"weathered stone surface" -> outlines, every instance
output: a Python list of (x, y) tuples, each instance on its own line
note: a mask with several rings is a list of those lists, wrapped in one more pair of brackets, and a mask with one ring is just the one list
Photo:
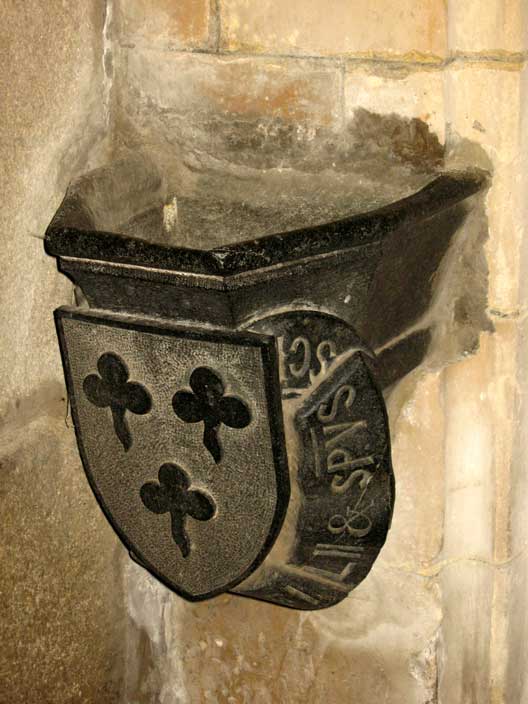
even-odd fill
[(442, 652), (438, 686), (438, 701), (444, 704), (451, 702), (507, 702), (501, 696), (501, 686), (497, 682), (497, 692), (500, 698), (491, 699), (490, 656), (490, 643), (492, 638), (490, 613), (493, 607), (493, 568), (479, 561), (462, 560), (445, 565), (440, 581), (443, 595), (444, 611), (442, 626)]
[(467, 0), (463, 3), (456, 0), (448, 0), (448, 41), (450, 50), (471, 53), (495, 54), (507, 59), (507, 54), (514, 52), (520, 52), (527, 49), (526, 18), (526, 3), (522, 0), (487, 0), (483, 3), (479, 0)]
[[(389, 702), (393, 704), (425, 704), (434, 701), (436, 634), (441, 617), (438, 591), (427, 579), (383, 565), (382, 559), (365, 583), (340, 605), (321, 612), (304, 614), (237, 597), (222, 596), (207, 604), (190, 605), (166, 597), (147, 574), (134, 566), (128, 573), (128, 600), (131, 623), (129, 638), (139, 641), (147, 635), (152, 648), (144, 661), (144, 670), (137, 687), (128, 693), (130, 701), (151, 702), (157, 699), (164, 704), (171, 704), (175, 701), (250, 704), (256, 701), (271, 704), (277, 702), (319, 704), (322, 700), (334, 704), (349, 700)], [(131, 661), (131, 669), (141, 666)]]
[[(525, 196), (521, 174), (526, 171), (527, 156), (522, 147), (524, 136), (520, 121), (520, 113), (523, 102), (520, 72), (496, 62), (485, 65), (456, 63), (446, 73), (446, 119), (450, 126), (447, 161), (452, 166), (470, 161), (479, 163), (493, 172), (492, 185), (485, 202), (490, 235), (485, 247), (489, 270), (489, 285), (488, 302), (489, 308), (507, 314), (517, 311), (519, 294), (520, 250), (522, 235), (522, 212)], [(494, 110), (490, 110), (490, 96), (493, 96)]]
[[(309, 122), (329, 126), (340, 124), (340, 113), (338, 101), (340, 82), (339, 70), (333, 65), (316, 61), (228, 57), (152, 50), (124, 51), (125, 71), (120, 85), (152, 110), (163, 110), (197, 122), (207, 116), (215, 115), (226, 118), (281, 118), (296, 122)], [(122, 104), (127, 97), (121, 93)]]
[(119, 0), (115, 8), (116, 16), (116, 31), (120, 33), (120, 40), (128, 43), (143, 39), (149, 41), (166, 43), (179, 48), (196, 49), (200, 48), (205, 49), (209, 44), (210, 10), (211, 4), (210, 0), (153, 0)]
[[(50, 216), (59, 204), (70, 177), (89, 163), (88, 152), (103, 139), (106, 121), (101, 61), (104, 8), (102, 2), (74, 3), (66, 14), (63, 4), (58, 0), (46, 4), (18, 5), (7, 14), (0, 51), (2, 63), (17, 69), (0, 75), (3, 120), (0, 127), (2, 163), (0, 182), (3, 194), (0, 221), (3, 234), (3, 272), (0, 284), (0, 325), (3, 332), (0, 338), (0, 381), (3, 391), (2, 403), (13, 400), (18, 393), (25, 395), (49, 378), (60, 379), (60, 361), (56, 354), (51, 311), (55, 303), (67, 296), (69, 286), (55, 274), (54, 265), (43, 254), (41, 240)], [(27, 48), (27, 42), (33, 44), (30, 52)]]
[(509, 648), (505, 615), (511, 587), (510, 562), (519, 558), (512, 550), (511, 531), (511, 466), (515, 421), (515, 353), (517, 342), (517, 331), (514, 322), (496, 320), (494, 334), (483, 333), (477, 354), (449, 367), (445, 372), (444, 400), (446, 411), (445, 451), (446, 455), (446, 502), (443, 552), (439, 565), (446, 617), (442, 629), (445, 655), (440, 686), (441, 701), (505, 701), (505, 657)]
[(119, 699), (124, 662), (122, 654), (122, 593), (119, 580), (119, 566), (116, 561), (117, 541), (92, 495), (81, 467), (72, 428), (65, 427), (66, 405), (62, 384), (55, 383), (34, 391), (32, 396), (21, 401), (17, 413), (5, 420), (0, 435), (0, 466), (2, 473), (0, 502), (3, 519), (0, 526), (1, 557), (0, 592), (2, 601), (0, 669), (0, 701), (12, 704), (37, 704), (61, 702), (97, 702), (113, 704)]
[(397, 468), (397, 499), (391, 532), (383, 555), (387, 561), (418, 571), (428, 567), (438, 556), (442, 548), (444, 523), (445, 480), (444, 457), (444, 438), (445, 422), (442, 403), (443, 372), (425, 374), (419, 369), (401, 381), (389, 396), (388, 411), (392, 420), (393, 454), (394, 463)]
[[(486, 248), (491, 283), (489, 305), (493, 319), (512, 321), (479, 337), (488, 280), (480, 249), (488, 228), (480, 215), (464, 224), (467, 249), (454, 251), (434, 280), (436, 328), (425, 365), (391, 389), (390, 407), (398, 486), (394, 527), (380, 562), (369, 578), (339, 607), (309, 617), (232, 597), (190, 608), (130, 565), (126, 588), (131, 622), (128, 632), (126, 702), (141, 704), (185, 702), (304, 702), (385, 701), (394, 704), (522, 703), (526, 700), (526, 462), (526, 422), (520, 423), (515, 441), (511, 405), (524, 403), (525, 375), (514, 385), (515, 363), (525, 369), (526, 345), (511, 329), (524, 322), (524, 251), (520, 248), (526, 215), (526, 152), (520, 141), (520, 108), (526, 93), (519, 80), (521, 66), (507, 55), (525, 48), (519, 1), (449, 2), (449, 46), (452, 52), (494, 54), (489, 64), (458, 61), (442, 73), (346, 67), (344, 112), (341, 79), (331, 63), (262, 59), (255, 69), (250, 58), (230, 67), (228, 59), (165, 54), (153, 61), (137, 50), (114, 96), (123, 101), (114, 126), (118, 144), (152, 146), (172, 164), (183, 154), (194, 171), (213, 153), (240, 166), (280, 167), (280, 141), (298, 142), (297, 163), (302, 163), (314, 142), (314, 124), (335, 133), (352, 117), (357, 148), (347, 156), (362, 184), (369, 171), (357, 156), (372, 150), (377, 160), (390, 142), (391, 165), (404, 155), (406, 166), (441, 160), (445, 123), (451, 164), (492, 167), (495, 181), (487, 199), (490, 233)], [(88, 154), (104, 132), (109, 85), (101, 89), (103, 3), (51, 2), (10, 4), (1, 48), (3, 65), (17, 68), (2, 75), (2, 219), (4, 268), (0, 290), (0, 370), (5, 410), (1, 441), (8, 480), (0, 498), (7, 568), (0, 579), (7, 604), (0, 698), (10, 702), (116, 702), (118, 695), (112, 667), (123, 664), (116, 639), (119, 617), (112, 537), (86, 489), (69, 431), (62, 430), (61, 373), (49, 311), (71, 297), (70, 285), (56, 276), (53, 262), (45, 259), (38, 239), (74, 173), (97, 161)], [(443, 3), (251, 3), (222, 1), (223, 47), (228, 51), (429, 61), (446, 54)], [(208, 46), (205, 4), (133, 1), (124, 5), (123, 43), (190, 48)], [(438, 369), (462, 354), (474, 353), (480, 343), (481, 352), (444, 372)], [(438, 556), (444, 510), (446, 550)], [(509, 477), (511, 444), (517, 442), (514, 469)], [(396, 174), (382, 160), (377, 173)], [(249, 174), (238, 170), (241, 192)], [(53, 420), (40, 420), (53, 405)]]
[[(118, 84), (119, 107), (117, 118), (121, 138), (134, 150), (146, 147), (170, 181), (182, 182), (182, 171), (190, 167), (191, 173), (183, 176), (192, 185), (196, 172), (208, 167), (226, 174), (226, 162), (253, 168), (283, 167), (286, 153), (300, 161), (313, 150), (311, 144), (319, 130), (326, 129), (332, 136), (342, 125), (341, 94), (341, 74), (335, 66), (315, 61), (256, 58), (232, 58), (175, 52), (122, 50), (119, 64), (122, 68)], [(242, 173), (238, 180), (243, 190), (249, 173)]]
[(256, 53), (304, 54), (313, 55), (369, 55), (373, 56), (416, 55), (441, 56), (445, 50), (445, 4), (438, 0), (429, 0), (419, 3), (408, 0), (395, 4), (389, 0), (363, 0), (351, 3), (346, 0), (316, 0), (310, 3), (295, 1), (284, 3), (265, 0), (257, 5), (241, 0), (221, 0), (222, 48), (231, 51), (242, 51)]
[(0, 444), (1, 480), (0, 501), (2, 566), (0, 573), (2, 601), (0, 671), (0, 701), (12, 704), (37, 704), (65, 702), (115, 703), (120, 687), (120, 579), (115, 569), (115, 541), (88, 489), (79, 462), (73, 434), (63, 426), (66, 409), (62, 374), (51, 311), (57, 304), (71, 300), (71, 285), (56, 273), (54, 264), (43, 253), (42, 235), (71, 177), (96, 159), (97, 150), (104, 142), (107, 118), (102, 56), (105, 7), (101, 1), (63, 3), (59, 0), (49, 2), (3, 3), (3, 27), (0, 51), (2, 65), (10, 68), (1, 73), (2, 117), (0, 127), (1, 187), (0, 228), (2, 235), (0, 298), (0, 385), (2, 389)]
[[(278, 227), (285, 229), (297, 227), (299, 210), (308, 213), (315, 203), (328, 202), (328, 212), (358, 212), (389, 203), (420, 188), (443, 161), (443, 125), (441, 112), (442, 80), (440, 72), (381, 71), (380, 75), (350, 66), (346, 79), (346, 113), (343, 109), (342, 77), (333, 63), (303, 59), (229, 58), (171, 52), (124, 49), (120, 62), (118, 122), (120, 137), (130, 149), (148, 151), (177, 195), (184, 197), (237, 200), (230, 205), (236, 228), (248, 229), (239, 206), (262, 208), (263, 221), (269, 222), (269, 232)], [(284, 209), (287, 194), (291, 212), (278, 223), (273, 210)], [(390, 111), (391, 96), (399, 95), (402, 116)], [(427, 98), (436, 106), (433, 114), (426, 111)], [(187, 206), (184, 201), (181, 212), (184, 219)], [(405, 99), (405, 86), (413, 88)], [(321, 210), (321, 222), (327, 217)]]
[[(375, 65), (371, 66), (359, 66), (353, 62), (348, 62), (345, 79), (345, 116), (349, 120), (359, 108), (383, 116), (397, 115), (399, 119), (406, 118), (419, 121), (428, 126), (442, 145), (445, 139), (444, 88), (444, 76), (442, 70), (435, 68), (407, 68), (401, 65), (395, 67)], [(417, 155), (417, 161), (424, 160), (425, 154)], [(428, 148), (428, 142), (424, 140), (424, 153)], [(417, 142), (420, 135), (416, 134)]]

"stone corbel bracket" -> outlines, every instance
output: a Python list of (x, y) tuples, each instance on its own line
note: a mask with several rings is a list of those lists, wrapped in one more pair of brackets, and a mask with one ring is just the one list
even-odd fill
[[(227, 591), (299, 609), (318, 609), (336, 604), (367, 575), (385, 542), (394, 507), (394, 482), (390, 454), (390, 435), (382, 390), (420, 363), (429, 342), (428, 329), (415, 329), (428, 303), (431, 277), (465, 218), (466, 199), (486, 187), (487, 175), (479, 170), (440, 174), (423, 189), (388, 206), (340, 220), (209, 249), (170, 246), (120, 234), (116, 225), (129, 203), (142, 204), (161, 187), (155, 172), (127, 184), (110, 168), (89, 174), (72, 185), (46, 234), (45, 248), (82, 294), (80, 307), (55, 312), (77, 440), (87, 476), (99, 503), (132, 557), (170, 588), (189, 600), (202, 600)], [(372, 352), (398, 339), (387, 367)]]

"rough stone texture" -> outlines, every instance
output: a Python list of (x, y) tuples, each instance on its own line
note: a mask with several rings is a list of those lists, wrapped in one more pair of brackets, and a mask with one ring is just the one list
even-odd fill
[(211, 0), (155, 0), (118, 0), (115, 8), (116, 18), (116, 29), (119, 33), (121, 39), (127, 43), (144, 40), (163, 43), (180, 48), (192, 49), (205, 48), (209, 47), (209, 31), (212, 20), (210, 12)]
[(395, 3), (390, 0), (362, 0), (351, 3), (346, 0), (313, 0), (309, 3), (295, 0), (286, 3), (264, 0), (256, 5), (245, 0), (221, 0), (221, 45), (224, 50), (256, 53), (326, 55), (362, 55), (377, 56), (412, 55), (443, 56), (446, 46), (446, 18), (445, 3), (440, 0), (427, 0), (418, 4), (412, 0)]
[(122, 642), (122, 590), (116, 554), (118, 548), (113, 532), (102, 516), (88, 486), (79, 458), (72, 428), (65, 428), (66, 406), (62, 384), (51, 382), (47, 388), (36, 389), (32, 397), (22, 400), (18, 414), (2, 428), (0, 436), (0, 466), (2, 473), (0, 503), (2, 512), (0, 597), (2, 601), (0, 673), (0, 701), (11, 704), (57, 704), (61, 702), (99, 702), (113, 704), (119, 700), (123, 667)]
[[(191, 169), (191, 174), (183, 177), (192, 184), (196, 172), (208, 167), (225, 174), (227, 163), (258, 169), (285, 166), (285, 153), (292, 154), (301, 162), (314, 141), (320, 146), (321, 140), (314, 140), (318, 130), (326, 130), (331, 137), (342, 125), (341, 94), (342, 75), (335, 66), (318, 61), (257, 58), (233, 58), (153, 50), (122, 50), (119, 63), (121, 69), (117, 82), (119, 139), (132, 149), (146, 148), (170, 182), (182, 180), (182, 168)], [(241, 170), (240, 188), (245, 189), (245, 180), (250, 174)]]
[[(140, 140), (150, 143), (164, 141), (181, 151), (188, 142), (187, 151), (194, 151), (198, 159), (201, 151), (212, 153), (221, 159), (227, 148), (231, 153), (245, 152), (272, 138), (282, 121), (289, 123), (301, 139), (318, 125), (334, 130), (341, 125), (340, 93), (341, 75), (336, 67), (308, 60), (290, 61), (266, 59), (229, 58), (206, 55), (148, 50), (141, 51), (124, 50), (122, 54), (122, 72), (118, 80), (119, 100), (124, 109), (120, 113), (121, 129), (140, 133)], [(248, 125), (245, 131), (237, 128), (241, 125)]]
[(138, 98), (188, 118), (193, 115), (194, 119), (213, 114), (232, 118), (236, 116), (285, 118), (297, 122), (308, 121), (333, 127), (339, 119), (338, 92), (340, 75), (334, 65), (308, 60), (254, 59), (159, 51), (153, 49), (141, 51), (126, 51), (126, 73), (121, 77), (130, 84), (129, 89)]
[[(36, 2), (32, 7), (12, 4), (0, 47), (2, 63), (18, 69), (0, 76), (3, 116), (1, 127), (3, 169), (0, 174), (3, 197), (0, 211), (5, 266), (0, 285), (1, 299), (11, 303), (0, 308), (0, 322), (3, 332), (0, 343), (1, 358), (11, 363), (0, 365), (4, 405), (20, 394), (24, 395), (50, 377), (58, 380), (61, 374), (51, 317), (52, 306), (67, 299), (68, 283), (55, 274), (54, 264), (43, 254), (41, 238), (51, 216), (58, 205), (71, 175), (85, 168), (90, 150), (101, 142), (104, 135), (105, 121), (102, 85), (95, 86), (96, 79), (101, 84), (101, 37), (104, 14), (102, 2), (74, 4), (70, 13), (65, 14), (62, 3), (58, 1), (43, 5)], [(39, 349), (39, 354), (21, 353), (30, 348)], [(22, 36), (33, 47), (30, 52), (21, 40)], [(35, 82), (38, 75), (46, 78)]]
[(359, 108), (373, 113), (385, 115), (397, 114), (400, 118), (416, 119), (428, 125), (442, 144), (445, 140), (444, 91), (444, 72), (436, 68), (424, 68), (408, 67), (404, 65), (392, 66), (382, 66), (374, 64), (369, 66), (359, 66), (354, 62), (348, 62), (345, 80), (345, 114), (347, 119), (351, 118)]
[[(441, 616), (438, 589), (426, 578), (395, 569), (381, 562), (372, 571), (368, 585), (358, 587), (348, 599), (329, 610), (313, 613), (302, 613), (228, 595), (222, 596), (208, 603), (189, 605), (170, 597), (139, 568), (131, 567), (128, 573), (128, 596), (133, 628), (137, 640), (148, 637), (151, 653), (143, 660), (139, 691), (135, 690), (132, 701), (191, 704), (198, 701), (217, 704), (251, 704), (256, 701), (271, 704), (277, 702), (319, 704), (322, 700), (334, 704), (345, 701), (375, 701), (402, 704), (433, 701), (436, 675), (434, 665), (437, 631)], [(138, 663), (130, 660), (129, 682), (137, 678)]]
[(80, 469), (71, 429), (65, 427), (64, 385), (52, 317), (53, 307), (72, 300), (71, 285), (57, 273), (53, 262), (43, 254), (42, 235), (72, 176), (95, 159), (106, 132), (105, 95), (102, 72), (104, 6), (102, 2), (70, 2), (67, 10), (61, 1), (3, 4), (3, 28), (0, 50), (1, 65), (9, 68), (0, 77), (2, 112), (0, 131), (2, 203), (0, 209), (3, 271), (0, 284), (0, 385), (2, 389), (0, 447), (2, 479), (0, 497), (2, 561), (0, 588), (2, 601), (0, 669), (0, 702), (35, 704), (66, 702), (115, 702), (119, 685), (120, 583), (114, 567), (116, 542), (89, 493)]
[[(284, 218), (284, 228), (295, 227), (296, 213), (313, 201), (322, 202), (326, 197), (335, 211), (353, 213), (385, 204), (420, 189), (441, 165), (444, 153), (440, 140), (444, 131), (440, 119), (442, 83), (441, 72), (418, 72), (416, 78), (407, 71), (374, 72), (349, 66), (344, 92), (341, 71), (327, 60), (216, 57), (140, 48), (121, 51), (117, 117), (119, 139), (129, 150), (145, 149), (168, 180), (168, 192), (172, 189), (180, 196), (196, 198), (196, 202), (215, 197), (269, 210), (269, 232), (276, 228), (273, 211), (281, 208), (287, 192), (292, 204), (291, 218)], [(388, 105), (397, 98), (403, 106), (400, 113), (387, 114)], [(436, 115), (425, 112), (426, 98), (434, 96)], [(406, 97), (405, 90), (409, 85), (414, 89)], [(424, 119), (430, 119), (430, 129)]]

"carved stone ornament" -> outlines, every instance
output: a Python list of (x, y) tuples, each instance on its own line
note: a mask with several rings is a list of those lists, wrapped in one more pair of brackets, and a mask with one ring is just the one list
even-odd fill
[[(261, 563), (276, 538), (283, 521), (290, 495), (278, 379), (278, 362), (273, 338), (240, 332), (208, 331), (126, 320), (122, 317), (61, 310), (56, 315), (73, 417), (81, 455), (88, 477), (103, 510), (125, 544), (160, 580), (189, 599), (202, 599), (222, 592), (239, 583)], [(134, 386), (149, 390), (149, 412), (127, 416), (132, 445), (126, 450), (114, 427), (112, 406), (95, 405), (86, 386), (101, 358), (107, 359), (118, 350)], [(182, 391), (190, 378), (195, 394)], [(117, 388), (126, 399), (124, 386)], [(176, 394), (178, 414), (173, 407)]]
[(46, 248), (77, 286), (80, 306), (56, 310), (55, 317), (78, 446), (88, 480), (101, 507), (133, 559), (186, 600), (202, 600), (228, 591), (298, 609), (318, 609), (336, 604), (366, 577), (386, 540), (395, 500), (388, 421), (382, 391), (417, 364), (427, 348), (428, 329), (404, 335), (426, 282), (409, 268), (410, 287), (406, 292), (385, 284), (396, 256), (393, 240), (429, 221), (427, 227), (438, 227), (447, 212), (454, 224), (456, 208), (486, 183), (480, 172), (441, 176), (413, 195), (384, 208), (322, 225), (307, 223), (297, 230), (208, 249), (202, 241), (196, 249), (168, 246), (110, 230), (89, 198), (106, 183), (106, 209), (122, 208), (123, 185), (117, 187), (104, 169), (73, 184), (46, 235)]

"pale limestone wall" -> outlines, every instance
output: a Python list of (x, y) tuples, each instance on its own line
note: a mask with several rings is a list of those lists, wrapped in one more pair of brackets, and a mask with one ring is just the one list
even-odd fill
[[(528, 487), (526, 467), (526, 459), (528, 448), (526, 390), (528, 383), (528, 366), (525, 362), (528, 358), (528, 339), (526, 327), (526, 303), (528, 294), (526, 268), (528, 258), (527, 245), (528, 241), (525, 235), (521, 248), (521, 257), (519, 302), (516, 319), (518, 327), (517, 344), (518, 366), (516, 408), (518, 415), (510, 480), (507, 485), (511, 495), (511, 515), (510, 522), (511, 540), (510, 553), (518, 557), (509, 570), (507, 587), (504, 591), (502, 612), (505, 616), (502, 632), (508, 655), (505, 665), (506, 700), (528, 701), (528, 682), (522, 674), (526, 669), (525, 665), (528, 655), (527, 640), (528, 627), (525, 601), (528, 590), (528, 561), (526, 557), (526, 547), (528, 540), (528, 532), (526, 518), (526, 508), (528, 497)], [(521, 99), (524, 107), (520, 122), (521, 132), (526, 135), (528, 124), (528, 72), (525, 66), (521, 79)], [(520, 155), (523, 164), (521, 182), (522, 193), (528, 192), (528, 145), (525, 139), (521, 146)], [(526, 222), (528, 218), (528, 201), (525, 197), (521, 207), (520, 217)]]
[[(1, 47), (3, 65), (16, 67), (15, 80), (4, 71), (2, 137), (4, 274), (1, 281), (2, 421), (0, 452), (4, 480), (1, 493), (2, 598), (8, 609), (1, 620), (0, 702), (124, 702), (128, 704), (298, 704), (383, 702), (398, 704), (528, 704), (526, 512), (528, 438), (525, 403), (527, 353), (526, 300), (527, 145), (526, 2), (522, 0), (324, 0), (120, 0), (47, 3), (5, 3), (8, 29)], [(207, 603), (189, 605), (167, 591), (126, 558), (89, 493), (65, 417), (64, 386), (50, 314), (54, 306), (71, 301), (71, 288), (43, 253), (41, 236), (71, 176), (104, 159), (110, 149), (148, 147), (170, 173), (180, 158), (195, 169), (214, 163), (256, 167), (274, 164), (281, 138), (308, 152), (318, 143), (314, 135), (345, 137), (360, 108), (385, 117), (394, 113), (416, 134), (412, 159), (430, 158), (432, 134), (443, 144), (447, 165), (480, 165), (493, 171), (492, 188), (478, 200), (434, 282), (430, 316), (435, 321), (433, 343), (425, 361), (387, 394), (398, 493), (394, 522), (386, 548), (369, 578), (340, 605), (322, 613), (299, 613), (227, 595)]]
[(42, 237), (70, 179), (92, 161), (103, 148), (108, 119), (102, 65), (104, 4), (98, 0), (47, 0), (43, 2), (4, 0), (0, 3), (2, 22), (0, 45), (0, 191), (1, 273), (0, 282), (0, 482), (0, 703), (5, 704), (56, 704), (68, 702), (117, 702), (121, 676), (120, 640), (123, 622), (121, 578), (115, 566), (116, 540), (92, 498), (81, 467), (71, 427), (66, 424), (67, 405), (52, 316), (53, 308), (72, 301), (72, 286), (56, 272), (55, 262), (44, 254)]
[[(526, 213), (526, 156), (522, 142), (526, 45), (526, 7), (522, 0), (401, 2), (328, 0), (296, 1), (199, 0), (177, 3), (118, 0), (115, 5), (116, 119), (118, 143), (133, 148), (148, 146), (168, 171), (175, 155), (197, 170), (211, 163), (273, 166), (273, 143), (286, 133), (308, 153), (319, 135), (344, 135), (361, 108), (379, 115), (421, 120), (445, 147), (446, 166), (476, 165), (491, 170), (494, 181), (458, 234), (459, 248), (453, 249), (436, 277), (430, 315), (435, 321), (433, 343), (425, 361), (387, 395), (393, 437), (397, 495), (394, 523), (386, 548), (370, 576), (344, 603), (326, 612), (300, 614), (226, 595), (208, 604), (187, 605), (169, 595), (132, 564), (127, 568), (128, 604), (138, 655), (129, 650), (127, 702), (164, 702), (386, 702), (393, 704), (519, 704), (528, 700), (524, 674), (526, 659), (524, 528), (523, 524), (525, 435), (518, 435), (522, 382), (517, 378), (527, 346), (522, 334), (521, 249)], [(245, 144), (244, 132), (266, 136)], [(483, 294), (484, 308), (471, 309)], [(466, 300), (458, 290), (468, 280)], [(285, 125), (295, 126), (292, 138)]]

